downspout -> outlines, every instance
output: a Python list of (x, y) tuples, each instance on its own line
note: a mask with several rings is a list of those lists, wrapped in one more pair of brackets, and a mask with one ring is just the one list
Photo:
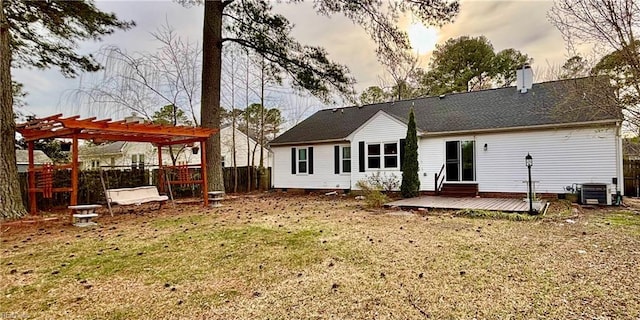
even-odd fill
[(621, 131), (622, 127), (621, 122), (616, 122), (616, 142), (615, 140), (616, 146), (616, 171), (617, 181), (616, 190), (620, 192), (621, 195), (624, 195), (624, 177), (623, 166), (622, 143), (622, 138)]

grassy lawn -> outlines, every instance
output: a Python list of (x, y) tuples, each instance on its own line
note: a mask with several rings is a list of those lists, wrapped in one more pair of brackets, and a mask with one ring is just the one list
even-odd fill
[[(272, 195), (240, 198), (227, 202), (225, 207), (213, 209), (185, 205), (140, 215), (122, 214), (115, 217), (100, 216), (98, 228), (79, 228), (53, 223), (36, 226), (2, 226), (0, 265), (0, 318), (23, 317), (46, 319), (420, 319), (535, 319), (635, 319), (640, 317), (640, 214), (613, 209), (589, 210), (575, 215), (556, 202), (555, 214), (533, 221), (462, 217), (444, 212), (431, 212), (426, 216), (361, 209), (361, 203), (351, 199), (309, 196)], [(563, 214), (571, 215), (571, 224)]]

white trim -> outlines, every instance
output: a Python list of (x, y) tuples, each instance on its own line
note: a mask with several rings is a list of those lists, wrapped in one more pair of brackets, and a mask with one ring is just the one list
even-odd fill
[(270, 146), (279, 147), (284, 147), (288, 146), (292, 147), (306, 145), (319, 144), (340, 143), (349, 143), (350, 141), (345, 138), (338, 138), (334, 139), (317, 140), (301, 141), (291, 142), (275, 143), (271, 143), (267, 144)]
[(427, 132), (417, 134), (421, 137), (428, 137), (449, 135), (474, 134), (487, 133), (502, 132), (515, 131), (538, 130), (558, 128), (559, 129), (566, 129), (576, 127), (581, 127), (606, 124), (615, 124), (617, 127), (618, 120), (602, 120), (598, 121), (582, 122), (569, 123), (551, 124), (528, 126), (507, 127), (483, 129), (474, 129), (454, 131)]
[(621, 195), (624, 195), (625, 184), (624, 179), (624, 174), (623, 170), (624, 166), (623, 157), (623, 139), (621, 133), (622, 127), (617, 123), (618, 127), (616, 131), (616, 165), (616, 174), (618, 182), (616, 186), (616, 191), (620, 192)]

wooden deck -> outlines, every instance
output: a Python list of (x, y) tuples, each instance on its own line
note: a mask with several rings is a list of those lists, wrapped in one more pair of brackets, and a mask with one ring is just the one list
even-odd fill
[(494, 211), (513, 212), (528, 212), (529, 208), (529, 204), (521, 199), (495, 198), (461, 198), (453, 197), (431, 196), (423, 196), (415, 198), (405, 199), (388, 203), (385, 205), (391, 207), (404, 207), (446, 209), (474, 209)]

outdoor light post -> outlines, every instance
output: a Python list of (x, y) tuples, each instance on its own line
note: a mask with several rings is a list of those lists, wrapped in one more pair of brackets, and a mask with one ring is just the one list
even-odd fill
[(533, 206), (532, 202), (533, 200), (532, 198), (533, 194), (532, 189), (531, 168), (533, 164), (533, 160), (531, 154), (530, 156), (529, 152), (525, 158), (525, 162), (528, 169), (528, 188), (529, 208), (529, 214), (533, 214)]

